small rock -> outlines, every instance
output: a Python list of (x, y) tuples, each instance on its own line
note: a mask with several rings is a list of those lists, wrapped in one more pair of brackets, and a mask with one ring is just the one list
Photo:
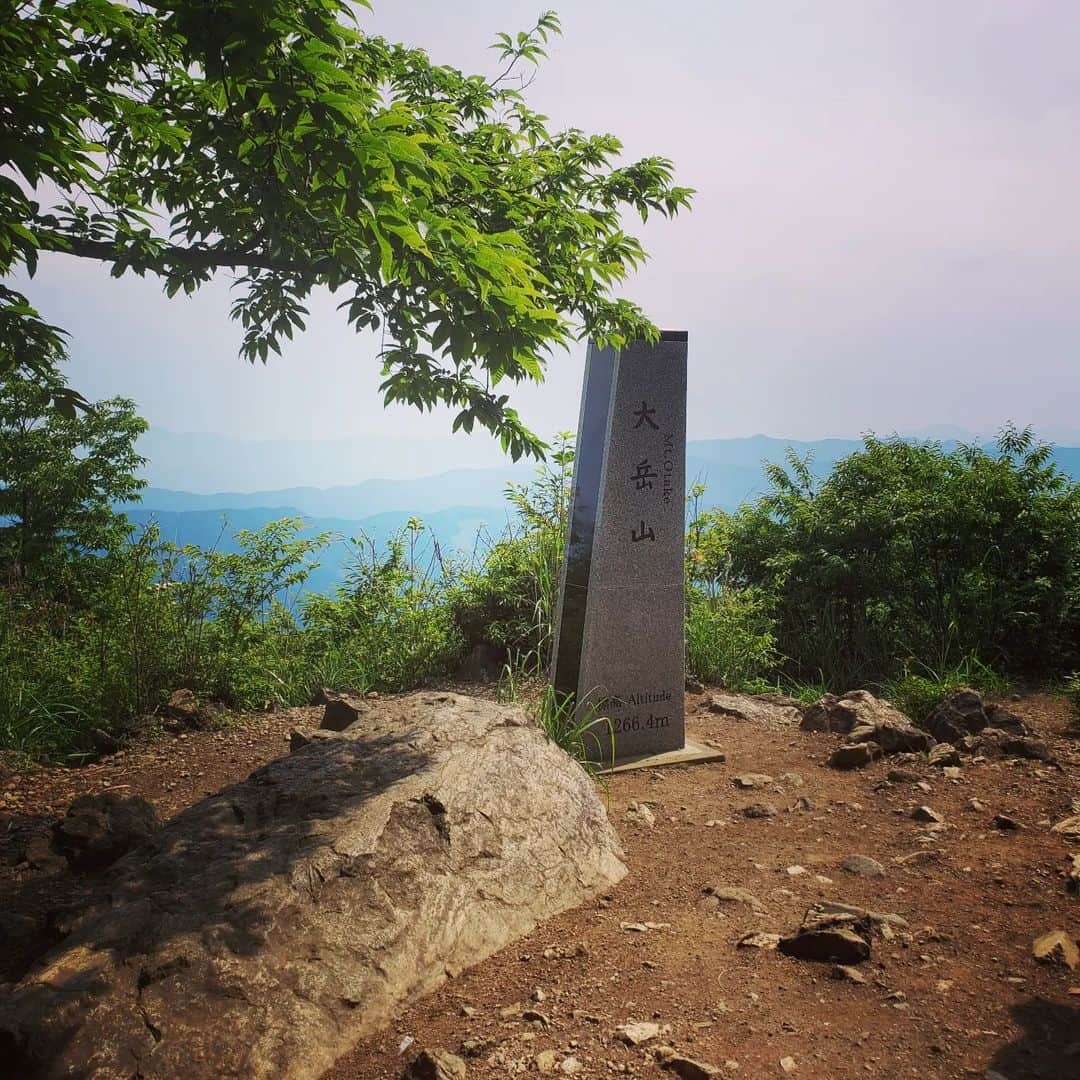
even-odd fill
[(770, 950), (777, 948), (781, 940), (780, 934), (755, 931), (743, 935), (736, 941), (736, 946), (740, 948), (756, 948)]
[(462, 1055), (468, 1058), (478, 1058), (486, 1055), (492, 1051), (497, 1044), (490, 1038), (471, 1037), (462, 1041), (459, 1049)]
[(149, 839), (162, 825), (154, 807), (141, 796), (124, 796), (110, 791), (101, 794), (81, 796), (72, 802), (66, 815), (55, 827), (53, 845), (68, 861), (72, 868), (80, 870), (97, 870), (109, 865), (132, 849)]
[(842, 746), (835, 750), (829, 759), (829, 765), (836, 768), (845, 770), (864, 767), (882, 756), (881, 747), (876, 742), (869, 741)]
[(567, 1075), (572, 1075), (581, 1071), (584, 1066), (577, 1058), (570, 1056), (562, 1061), (559, 1067), (560, 1071)]
[(670, 1046), (657, 1047), (655, 1055), (657, 1063), (661, 1069), (672, 1073), (682, 1080), (717, 1080), (722, 1075), (720, 1070), (714, 1066), (691, 1059), (680, 1054)]
[(465, 1080), (467, 1073), (466, 1064), (460, 1057), (446, 1050), (438, 1049), (431, 1051), (423, 1051), (405, 1070), (402, 1075), (402, 1080)]
[(839, 914), (853, 916), (857, 919), (867, 919), (874, 929), (884, 933), (887, 928), (906, 930), (910, 924), (903, 917), (895, 913), (876, 912), (853, 905), (830, 901), (818, 901), (814, 906), (815, 910), (825, 914)]
[(962, 769), (958, 766), (945, 766), (942, 771), (946, 779), (953, 780), (959, 780), (962, 775)]
[(961, 764), (960, 754), (953, 746), (947, 743), (939, 743), (930, 752), (928, 756), (928, 764), (936, 767), (957, 766)]
[(780, 1065), (785, 1073), (793, 1073), (797, 1067), (794, 1058), (787, 1056), (780, 1060)]
[(914, 820), (926, 823), (933, 823), (938, 824), (943, 823), (944, 819), (931, 808), (924, 805), (917, 808), (912, 812), (911, 816)]
[(838, 980), (847, 981), (861, 985), (866, 984), (867, 980), (865, 976), (856, 968), (850, 965), (836, 964), (831, 971), (831, 977)]
[(196, 728), (202, 726), (202, 718), (198, 701), (193, 691), (185, 688), (174, 690), (166, 705), (162, 707), (162, 711), (168, 719), (190, 727)]
[(773, 784), (773, 777), (769, 775), (760, 773), (748, 773), (733, 777), (733, 783), (738, 787), (745, 789), (750, 789), (764, 787)]
[(743, 888), (735, 886), (707, 886), (703, 892), (708, 896), (713, 897), (721, 903), (742, 903), (758, 911), (764, 911), (763, 903), (753, 894)]
[(841, 863), (843, 869), (857, 876), (873, 878), (885, 876), (885, 869), (882, 864), (870, 857), (857, 854), (846, 856)]
[(751, 819), (765, 819), (775, 817), (779, 811), (775, 807), (767, 803), (753, 803), (743, 807), (741, 812), (744, 817)]
[(641, 1045), (657, 1037), (660, 1031), (659, 1025), (652, 1022), (639, 1022), (633, 1021), (619, 1026), (615, 1032), (615, 1038), (629, 1046), (636, 1046)]
[(778, 947), (780, 952), (798, 959), (828, 962), (844, 965), (861, 963), (870, 957), (871, 925), (867, 917), (844, 913), (827, 912), (819, 906), (809, 908), (801, 926), (795, 934), (781, 940)]
[(1066, 871), (1066, 890), (1072, 893), (1080, 894), (1080, 855), (1069, 855), (1071, 865)]
[(967, 688), (962, 688), (951, 692), (929, 715), (923, 725), (939, 742), (957, 745), (964, 737), (979, 734), (987, 725), (987, 716), (982, 697), (978, 692)]
[(367, 708), (363, 703), (347, 696), (330, 692), (326, 703), (323, 717), (319, 727), (323, 730), (341, 732), (359, 720)]
[(631, 802), (624, 818), (630, 823), (645, 828), (653, 828), (656, 823), (655, 815), (651, 808), (645, 803)]
[(101, 755), (112, 755), (118, 753), (122, 748), (122, 742), (116, 737), (102, 728), (90, 728), (89, 735), (95, 750)]
[(1023, 736), (1009, 736), (998, 741), (999, 748), (1004, 755), (1014, 757), (1045, 762), (1051, 764), (1056, 764), (1056, 759), (1049, 747), (1044, 741), (1033, 737)]
[(1080, 843), (1080, 814), (1061, 821), (1053, 826), (1051, 831), (1061, 835), (1070, 843)]
[(555, 1070), (558, 1064), (558, 1053), (554, 1050), (549, 1049), (543, 1051), (536, 1055), (534, 1061), (537, 1071), (543, 1074), (551, 1073)]
[(786, 867), (785, 873), (790, 877), (801, 876), (807, 872), (804, 866), (796, 864)]
[(894, 783), (916, 783), (920, 778), (918, 774), (905, 769), (893, 768), (887, 774), (887, 779)]
[(1036, 939), (1033, 943), (1032, 950), (1034, 958), (1041, 962), (1052, 964), (1063, 964), (1071, 970), (1075, 969), (1080, 962), (1080, 951), (1072, 937), (1063, 930), (1058, 929), (1049, 932)]
[(991, 819), (991, 825), (999, 830), (1006, 831), (1018, 830), (1023, 828), (1022, 824), (1017, 820), (1005, 814), (999, 813)]
[(685, 692), (696, 695), (705, 693), (705, 687), (703, 683), (697, 679), (692, 677), (686, 677), (684, 685)]

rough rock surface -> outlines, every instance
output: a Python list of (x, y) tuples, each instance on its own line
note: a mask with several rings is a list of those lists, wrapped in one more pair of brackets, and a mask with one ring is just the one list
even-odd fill
[(829, 693), (806, 710), (801, 726), (803, 730), (834, 732), (847, 735), (846, 742), (854, 744), (872, 742), (877, 744), (885, 754), (929, 751), (935, 743), (926, 733), (915, 726), (907, 716), (885, 701), (877, 698), (865, 690), (853, 690), (839, 698)]
[(877, 712), (877, 707), (882, 704), (866, 690), (853, 690), (839, 697), (833, 694), (827, 694), (805, 710), (800, 727), (808, 731), (822, 731), (846, 734), (859, 725), (871, 722), (871, 714)]
[(817, 905), (807, 911), (802, 925), (795, 934), (781, 940), (778, 947), (780, 952), (798, 959), (853, 965), (868, 959), (870, 955), (871, 927), (868, 916), (825, 910)]
[(143, 798), (109, 792), (75, 799), (64, 818), (56, 826), (52, 846), (66, 858), (72, 867), (79, 870), (97, 870), (106, 867), (148, 839), (161, 828), (161, 822), (151, 804)]
[(369, 705), (364, 701), (352, 695), (324, 690), (325, 704), (324, 714), (319, 729), (335, 732), (342, 731), (359, 721), (369, 710)]
[(938, 741), (957, 745), (965, 736), (977, 734), (987, 727), (988, 719), (982, 696), (976, 691), (964, 688), (952, 692), (930, 713), (923, 725)]
[(403, 1080), (464, 1080), (467, 1076), (467, 1066), (461, 1058), (451, 1052), (441, 1049), (430, 1051), (423, 1051), (404, 1071), (402, 1075)]
[(851, 769), (864, 767), (881, 756), (881, 748), (877, 743), (870, 741), (842, 746), (836, 749), (830, 757), (829, 763), (832, 767), (840, 769)]
[(757, 695), (734, 694), (723, 691), (716, 691), (711, 693), (705, 706), (708, 712), (740, 721), (755, 723), (770, 727), (790, 727), (799, 723), (803, 715), (803, 706), (796, 700), (783, 695), (770, 693)]
[(13, 989), (0, 1010), (0, 1059), (21, 1078), (89, 1075), (101, 1078), (317, 1077), (360, 1036), (387, 1022), (402, 999), (426, 992), (534, 928), (540, 921), (610, 887), (626, 873), (617, 841), (594, 785), (580, 768), (530, 723), (520, 709), (452, 694), (424, 692), (384, 702), (338, 738), (314, 742), (181, 813), (149, 842), (107, 870), (74, 931)]
[(186, 688), (181, 688), (174, 691), (167, 702), (161, 710), (166, 722), (166, 726), (177, 730), (181, 727), (200, 728), (205, 726), (206, 718), (193, 691)]

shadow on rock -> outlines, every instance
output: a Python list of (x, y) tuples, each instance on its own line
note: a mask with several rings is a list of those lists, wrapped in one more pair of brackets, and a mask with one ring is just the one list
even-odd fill
[(337, 737), (312, 743), (178, 814), (164, 829), (102, 874), (66, 938), (32, 968), (0, 1010), (0, 1052), (18, 1076), (262, 1077), (317, 1077), (360, 1036), (385, 1023), (402, 997), (424, 992), (532, 929), (540, 919), (579, 903), (625, 874), (614, 833), (587, 775), (514, 709), (456, 695), (422, 693), (395, 700)]

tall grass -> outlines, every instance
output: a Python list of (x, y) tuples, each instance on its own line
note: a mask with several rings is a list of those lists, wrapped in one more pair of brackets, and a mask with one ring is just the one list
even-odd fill
[(972, 688), (992, 698), (1001, 698), (1008, 694), (1010, 685), (1007, 679), (970, 654), (950, 669), (936, 671), (916, 661), (909, 661), (902, 675), (881, 685), (881, 693), (895, 706), (918, 723), (922, 723), (939, 703), (950, 693), (961, 688)]

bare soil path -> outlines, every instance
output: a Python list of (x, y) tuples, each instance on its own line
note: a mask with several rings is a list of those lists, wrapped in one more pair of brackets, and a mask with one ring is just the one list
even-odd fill
[[(1032, 939), (1058, 927), (1080, 939), (1080, 897), (1065, 893), (1063, 871), (1071, 849), (1049, 826), (1067, 816), (1080, 793), (1080, 743), (1066, 736), (1067, 707), (1055, 697), (1034, 695), (1009, 706), (1049, 742), (1060, 763), (967, 759), (955, 780), (926, 764), (884, 760), (856, 772), (839, 772), (824, 765), (837, 737), (713, 716), (700, 696), (688, 698), (690, 732), (725, 751), (725, 763), (622, 774), (608, 782), (609, 812), (621, 835), (631, 873), (611, 894), (556, 920), (401, 1012), (391, 1027), (357, 1046), (328, 1076), (333, 1080), (395, 1079), (418, 1049), (442, 1047), (466, 1057), (469, 1078), (551, 1075), (663, 1077), (652, 1050), (660, 1042), (717, 1069), (716, 1076), (813, 1078), (932, 1077), (1080, 1078), (1080, 971), (1033, 961)], [(77, 901), (81, 882), (64, 871), (28, 866), (24, 850), (77, 795), (112, 789), (146, 796), (165, 817), (282, 753), (290, 726), (317, 723), (318, 710), (292, 710), (255, 717), (230, 730), (161, 738), (91, 767), (0, 774), (0, 895), (5, 919), (32, 918), (50, 906)], [(798, 926), (809, 903), (839, 901), (901, 916), (908, 925), (876, 936), (860, 983), (834, 978), (831, 967), (736, 943), (751, 931), (788, 935)], [(659, 1024), (659, 1036), (635, 1048), (617, 1040), (616, 1028), (632, 1020)], [(841, 867), (849, 855), (869, 856), (885, 869), (882, 877), (861, 877)], [(745, 889), (752, 902), (720, 902), (705, 891), (723, 886)], [(25, 959), (5, 947), (0, 978), (16, 978)], [(910, 813), (923, 804), (940, 814), (944, 827), (921, 824)], [(998, 812), (1014, 817), (1024, 828), (1005, 832), (990, 823)], [(748, 773), (768, 774), (759, 787), (741, 788), (735, 779)], [(656, 820), (652, 826), (631, 808), (644, 802)], [(750, 804), (766, 804), (763, 818), (744, 815)], [(899, 767), (911, 777), (887, 779)]]

